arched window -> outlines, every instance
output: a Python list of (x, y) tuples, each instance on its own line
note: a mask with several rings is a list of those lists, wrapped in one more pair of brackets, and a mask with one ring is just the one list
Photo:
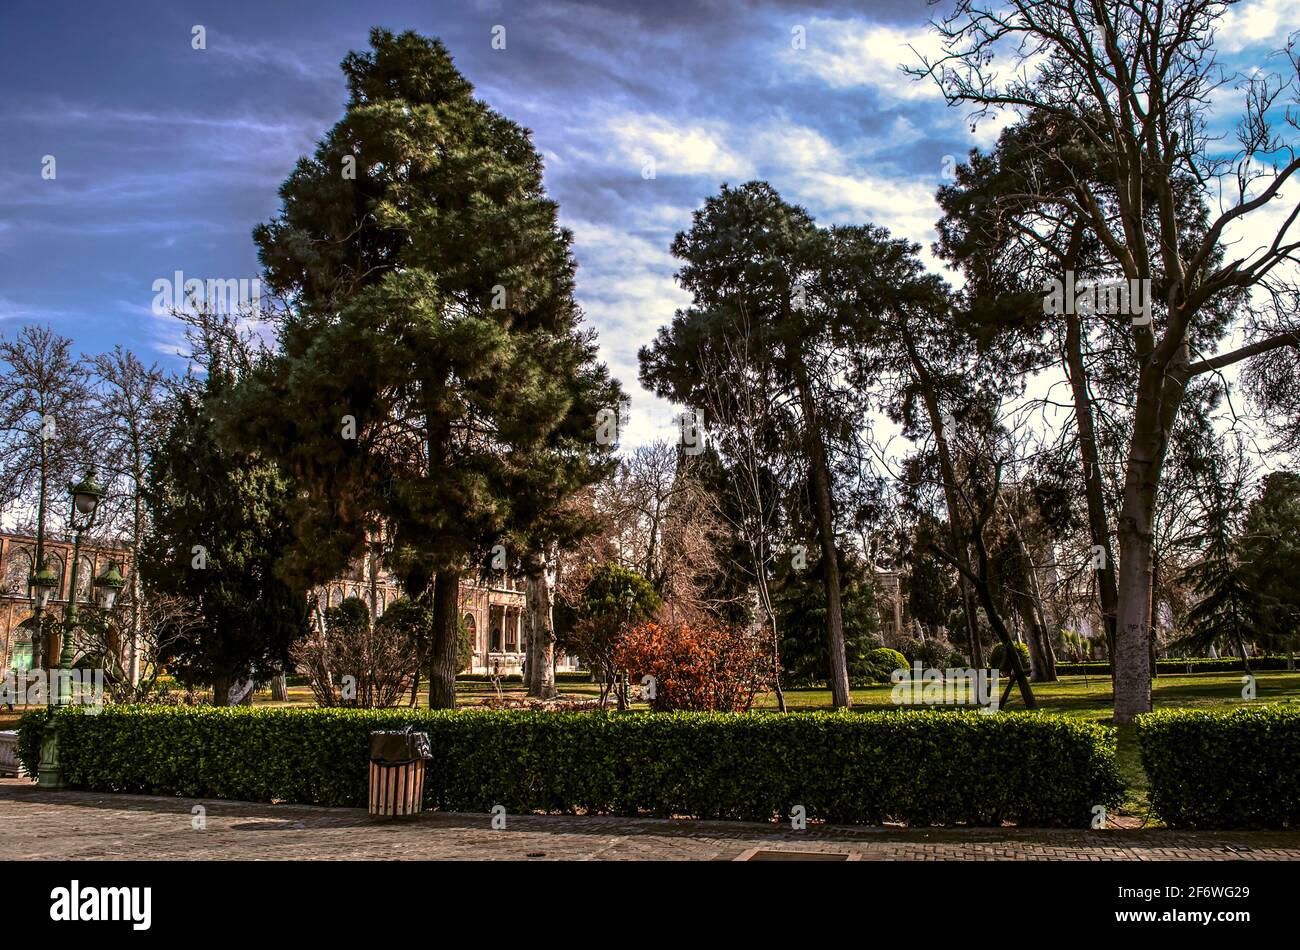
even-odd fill
[(33, 572), (31, 551), (26, 548), (12, 548), (6, 560), (4, 574), (4, 591), (11, 596), (24, 597), (29, 596), (29, 578)]
[(65, 600), (65, 566), (63, 558), (58, 554), (49, 554), (46, 558), (47, 567), (51, 570), (59, 582), (53, 589), (51, 598), (55, 600)]
[(502, 630), (500, 624), (494, 624), (491, 633), (491, 652), (503, 652), (502, 635)]
[[(481, 649), (478, 639), (476, 618), (473, 614), (468, 612), (463, 615), (462, 621), (467, 632), (469, 641), (471, 645), (471, 653), (477, 655)], [(470, 660), (472, 665), (473, 659)]]

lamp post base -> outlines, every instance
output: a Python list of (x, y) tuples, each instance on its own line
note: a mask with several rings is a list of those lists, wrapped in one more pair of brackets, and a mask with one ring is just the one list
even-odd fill
[(58, 790), (64, 788), (65, 784), (59, 757), (57, 727), (52, 723), (47, 723), (42, 736), (41, 749), (41, 756), (38, 768), (38, 784), (42, 789), (51, 790)]

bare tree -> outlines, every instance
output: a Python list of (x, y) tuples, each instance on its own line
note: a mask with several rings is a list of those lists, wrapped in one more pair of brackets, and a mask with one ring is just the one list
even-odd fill
[[(935, 25), (945, 49), (911, 71), (934, 79), (950, 103), (973, 106), (975, 119), (1002, 108), (1049, 116), (1096, 154), (1097, 179), (1076, 177), (1068, 190), (1026, 195), (1085, 223), (1122, 279), (1140, 293), (1147, 289), (1151, 306), (1133, 314), (1129, 334), (1134, 377), (1132, 421), (1118, 521), (1119, 563), (1116, 646), (1114, 660), (1115, 721), (1123, 725), (1151, 707), (1149, 637), (1155, 507), (1170, 438), (1190, 379), (1297, 342), (1296, 305), (1300, 293), (1295, 274), (1300, 238), (1294, 229), (1300, 204), (1285, 210), (1270, 237), (1255, 245), (1232, 246), (1233, 228), (1271, 206), (1300, 168), (1295, 146), (1296, 112), (1285, 110), (1286, 133), (1274, 123), (1282, 94), (1296, 95), (1297, 53), (1290, 45), (1283, 56), (1289, 78), (1262, 70), (1242, 78), (1219, 67), (1212, 47), (1214, 30), (1227, 6), (1213, 0), (1087, 0), (1012, 0), (994, 5), (981, 0), (958, 0), (953, 12)], [(1216, 356), (1195, 351), (1218, 343), (1225, 333), (1210, 331), (1211, 313), (1252, 290), (1255, 307), (1241, 328), (1251, 342)], [(1245, 103), (1234, 150), (1223, 147), (1207, 126), (1208, 103), (1222, 88), (1237, 84)], [(1183, 195), (1189, 190), (1207, 207), (1203, 221), (1187, 220)], [(1047, 144), (1038, 159), (1047, 167), (1070, 169)]]
[(746, 555), (732, 564), (751, 585), (769, 639), (773, 686), (781, 713), (786, 711), (781, 675), (779, 626), (771, 586), (774, 565), (783, 550), (783, 495), (801, 475), (798, 469), (799, 454), (789, 452), (782, 435), (790, 429), (788, 418), (793, 411), (768, 384), (768, 377), (755, 365), (754, 340), (743, 314), (734, 321), (733, 331), (722, 335), (709, 357), (715, 364), (700, 390), (704, 397), (704, 410), (715, 434), (715, 444), (727, 473), (723, 492), (710, 496), (715, 516), (725, 521)]
[(110, 610), (92, 609), (84, 612), (78, 639), (82, 652), (94, 658), (97, 665), (105, 671), (105, 691), (112, 702), (131, 704), (159, 701), (164, 695), (159, 682), (163, 669), (160, 659), (171, 646), (193, 633), (203, 622), (195, 606), (184, 598), (171, 595), (156, 595), (147, 602), (133, 603), (130, 596), (119, 599)]
[[(81, 476), (90, 458), (86, 426), (89, 398), (86, 373), (79, 360), (72, 357), (72, 341), (46, 328), (30, 326), (22, 328), (13, 339), (0, 339), (0, 497), (8, 515), (31, 525), (37, 542), (33, 572), (43, 569), (45, 558), (44, 544), (48, 532), (64, 524), (61, 504), (51, 510), (50, 503), (62, 495), (64, 484)], [(60, 647), (56, 623), (38, 629), (32, 665), (51, 664)]]
[(139, 681), (141, 662), (140, 627), (144, 598), (139, 567), (143, 540), (148, 527), (148, 515), (143, 493), (151, 450), (161, 436), (168, 422), (168, 389), (165, 377), (156, 365), (147, 367), (119, 345), (113, 351), (90, 358), (86, 364), (95, 393), (88, 426), (99, 452), (103, 480), (109, 491), (100, 523), (105, 529), (125, 533), (130, 556), (126, 579), (129, 596), (124, 599), (135, 618), (130, 627), (127, 677), (133, 684)]
[(348, 597), (340, 606), (325, 610), (324, 631), (314, 625), (311, 637), (294, 648), (292, 659), (310, 672), (313, 690), (320, 706), (393, 707), (401, 701), (413, 678), (419, 659), (415, 630), (398, 611), (392, 611), (392, 618), (387, 611), (377, 623), (371, 623), (369, 606), (360, 598)]

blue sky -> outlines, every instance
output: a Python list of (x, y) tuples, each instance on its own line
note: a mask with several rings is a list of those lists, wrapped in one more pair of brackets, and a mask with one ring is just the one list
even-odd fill
[[(934, 46), (925, 21), (939, 10), (919, 0), (847, 3), (701, 2), (343, 2), (339, 0), (112, 3), (0, 0), (0, 334), (34, 322), (50, 324), (90, 353), (123, 342), (144, 357), (180, 369), (173, 321), (152, 314), (153, 282), (179, 271), (199, 279), (254, 277), (258, 267), (250, 230), (278, 210), (277, 188), (293, 165), (340, 116), (346, 91), (337, 63), (377, 25), (440, 36), (486, 102), (530, 128), (546, 160), (548, 187), (576, 238), (580, 301), (600, 335), (603, 357), (633, 395), (631, 441), (670, 435), (671, 411), (636, 386), (636, 352), (686, 299), (674, 283), (668, 245), (702, 200), (722, 184), (763, 177), (826, 223), (872, 221), (929, 247), (944, 159), (995, 140), (997, 118), (974, 130), (928, 86), (912, 83), (896, 67), (913, 57), (907, 45)], [(1294, 0), (1246, 0), (1219, 48), (1232, 65), (1249, 64), (1299, 24)], [(206, 27), (206, 50), (190, 48), (194, 25)], [(506, 49), (492, 49), (493, 26), (506, 27)], [(40, 176), (47, 154), (57, 162), (53, 181)], [(645, 158), (654, 158), (655, 178), (641, 176)], [(804, 29), (806, 49), (793, 48), (796, 27)]]

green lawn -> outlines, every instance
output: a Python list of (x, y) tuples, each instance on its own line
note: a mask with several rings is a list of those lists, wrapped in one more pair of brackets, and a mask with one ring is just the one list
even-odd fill
[[(1241, 699), (1241, 673), (1165, 674), (1153, 681), (1153, 697), (1156, 707), (1222, 707), (1254, 703), (1300, 702), (1300, 672), (1267, 671), (1257, 674), (1257, 697), (1252, 702)], [(1033, 688), (1042, 710), (1101, 721), (1110, 720), (1112, 697), (1109, 678), (1102, 676), (1068, 676), (1055, 683), (1036, 684)], [(832, 708), (828, 689), (801, 688), (786, 690), (787, 707), (794, 712)], [(854, 707), (883, 708), (892, 706), (890, 684), (852, 689)], [(464, 681), (457, 683), (458, 702), (468, 706), (480, 705), (497, 694), (489, 683)], [(291, 687), (288, 704), (272, 703), (269, 690), (257, 693), (256, 704), (308, 706), (314, 703), (310, 687)], [(562, 683), (559, 690), (563, 697), (595, 699), (600, 693), (595, 683)], [(14, 727), (21, 710), (10, 712), (0, 706), (0, 729)], [(526, 694), (521, 683), (507, 683), (500, 688), (503, 696), (521, 698)], [(757, 698), (755, 709), (775, 710), (776, 696), (769, 692)], [(1016, 692), (1006, 707), (1011, 710), (1024, 709)], [(427, 695), (422, 689), (418, 705), (427, 706)]]
[[(1250, 703), (1242, 699), (1242, 673), (1221, 673), (1165, 674), (1153, 681), (1153, 702), (1156, 707), (1220, 707)], [(1098, 720), (1111, 719), (1112, 695), (1109, 678), (1104, 676), (1068, 676), (1055, 683), (1034, 684), (1033, 689), (1040, 708), (1052, 712)], [(1300, 702), (1300, 672), (1266, 671), (1257, 674), (1257, 696), (1253, 703)], [(831, 708), (831, 694), (827, 689), (791, 689), (785, 691), (787, 708), (797, 711)], [(855, 706), (891, 707), (891, 684), (852, 689), (852, 700)], [(757, 708), (776, 708), (775, 694), (766, 694), (757, 701)], [(1016, 710), (1025, 708), (1014, 690), (1006, 709)]]

